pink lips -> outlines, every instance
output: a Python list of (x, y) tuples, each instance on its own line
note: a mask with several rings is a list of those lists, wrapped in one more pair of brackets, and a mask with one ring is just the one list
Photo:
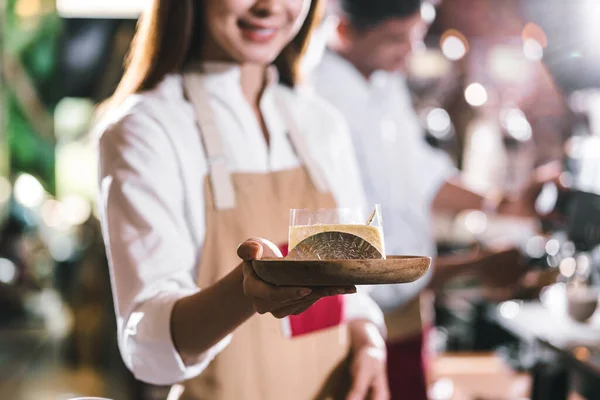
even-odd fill
[(277, 32), (277, 28), (274, 28), (250, 23), (246, 21), (240, 20), (238, 23), (238, 27), (239, 27), (244, 37), (249, 40), (256, 43), (266, 43), (272, 40), (276, 36)]

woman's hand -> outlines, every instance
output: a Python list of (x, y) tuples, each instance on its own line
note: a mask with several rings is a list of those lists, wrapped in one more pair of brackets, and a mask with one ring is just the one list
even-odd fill
[(372, 322), (366, 321), (351, 321), (349, 324), (352, 346), (352, 358), (350, 368), (350, 372), (352, 380), (352, 385), (346, 400), (386, 400), (390, 399), (386, 363), (386, 350), (385, 343), (378, 329)]
[(282, 257), (281, 253), (274, 244), (264, 239), (254, 238), (246, 241), (239, 246), (238, 255), (243, 261), (243, 290), (245, 295), (252, 300), (255, 311), (261, 314), (270, 313), (277, 318), (282, 318), (292, 315), (298, 315), (305, 311), (321, 298), (334, 295), (356, 293), (355, 286), (336, 288), (280, 287), (269, 284), (258, 277), (252, 266), (252, 260), (257, 260), (263, 257)]

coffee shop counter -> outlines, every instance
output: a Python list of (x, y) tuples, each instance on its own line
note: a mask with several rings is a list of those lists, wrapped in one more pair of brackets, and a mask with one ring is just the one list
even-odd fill
[(489, 316), (500, 326), (524, 342), (531, 344), (530, 356), (533, 364), (533, 377), (532, 400), (543, 399), (552, 400), (565, 399), (569, 391), (574, 390), (586, 398), (593, 399), (600, 398), (600, 311), (597, 310), (587, 322), (581, 323), (574, 320), (567, 314), (563, 287), (556, 285), (542, 294), (541, 301), (508, 301), (489, 308)]
[[(520, 370), (529, 372), (532, 378), (531, 386), (531, 400), (563, 400), (570, 398), (568, 393), (577, 392), (585, 399), (600, 399), (600, 309), (595, 312), (587, 322), (581, 323), (574, 320), (567, 314), (565, 285), (557, 284), (544, 289), (540, 295), (528, 300), (493, 300), (479, 290), (466, 290), (454, 292), (450, 297), (455, 306), (468, 304), (479, 309), (487, 321), (487, 326), (496, 325), (519, 343), (516, 348), (503, 348), (495, 354), (501, 355), (505, 362)], [(478, 326), (486, 326), (480, 322)], [(495, 332), (493, 329), (485, 332)]]

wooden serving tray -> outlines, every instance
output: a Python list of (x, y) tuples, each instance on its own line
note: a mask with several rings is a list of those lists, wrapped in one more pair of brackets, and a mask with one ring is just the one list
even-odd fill
[(329, 260), (292, 260), (284, 258), (267, 258), (253, 261), (253, 267), (259, 277), (269, 283), (282, 286), (338, 286), (388, 284), (396, 284), (413, 282), (424, 275), (430, 267), (431, 257), (411, 256), (389, 256), (385, 259), (351, 259)]

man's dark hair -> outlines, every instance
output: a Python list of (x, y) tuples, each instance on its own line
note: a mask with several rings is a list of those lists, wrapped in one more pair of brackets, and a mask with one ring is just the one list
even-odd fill
[(391, 18), (403, 18), (411, 16), (420, 10), (422, 0), (340, 0), (341, 10), (353, 26), (360, 29), (365, 29), (379, 24)]

